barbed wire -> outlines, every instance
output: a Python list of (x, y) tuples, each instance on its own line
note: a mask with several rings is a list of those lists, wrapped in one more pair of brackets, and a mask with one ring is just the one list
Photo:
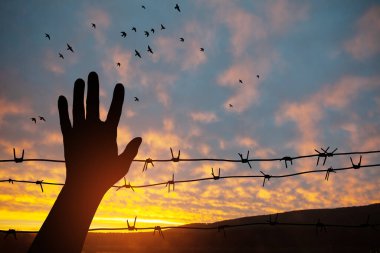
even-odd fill
[[(223, 232), (224, 236), (226, 236), (226, 230), (235, 228), (251, 226), (285, 226), (308, 227), (315, 227), (317, 234), (322, 231), (327, 232), (327, 228), (355, 229), (359, 229), (370, 228), (376, 231), (380, 231), (376, 228), (380, 226), (380, 223), (369, 223), (370, 215), (368, 215), (365, 223), (357, 224), (356, 225), (348, 224), (324, 223), (319, 219), (314, 223), (281, 222), (278, 219), (278, 213), (272, 221), (272, 216), (271, 214), (267, 220), (260, 222), (252, 222), (236, 224), (223, 224), (210, 226), (206, 225), (202, 226), (197, 225), (165, 226), (141, 227), (136, 227), (137, 215), (132, 226), (127, 219), (127, 227), (105, 228), (90, 228), (88, 232), (105, 231), (141, 231), (152, 230), (154, 236), (156, 232), (163, 238), (164, 238), (163, 230), (171, 229), (192, 230), (216, 230), (219, 232)], [(4, 240), (9, 236), (13, 236), (17, 240), (16, 234), (32, 234), (37, 233), (40, 231), (21, 230), (10, 229), (6, 230), (0, 230), (0, 232), (5, 233)]]
[[(347, 152), (335, 153), (339, 149), (335, 148), (333, 152), (329, 152), (329, 147), (325, 148), (327, 149), (321, 148), (321, 151), (314, 149), (316, 153), (307, 155), (287, 156), (280, 157), (274, 158), (254, 158), (250, 159), (249, 156), (250, 151), (248, 149), (247, 154), (245, 159), (242, 153), (237, 153), (240, 159), (211, 158), (180, 158), (181, 153), (179, 149), (178, 155), (174, 156), (172, 148), (170, 148), (171, 158), (169, 159), (153, 159), (149, 158), (145, 159), (134, 159), (133, 162), (143, 162), (143, 172), (147, 170), (150, 163), (153, 167), (155, 162), (194, 162), (207, 161), (220, 162), (243, 163), (247, 163), (250, 168), (252, 168), (251, 162), (268, 162), (283, 161), (287, 169), (289, 161), (292, 166), (294, 160), (317, 157), (316, 167), (317, 165), (318, 167), (320, 159), (324, 159), (323, 164), (324, 166), (328, 157), (338, 156), (357, 155), (380, 153), (380, 150)], [(4, 159), (0, 160), (0, 163), (13, 162), (17, 163), (28, 162), (41, 162), (64, 163), (65, 160), (54, 159), (36, 158), (24, 158), (25, 152), (23, 148), (21, 157), (16, 156), (15, 148), (13, 148), (13, 159)]]
[[(133, 190), (137, 188), (142, 188), (158, 186), (164, 186), (168, 188), (168, 192), (170, 192), (171, 188), (174, 190), (175, 184), (184, 183), (189, 183), (203, 181), (226, 179), (233, 179), (256, 178), (262, 178), (263, 180), (262, 186), (264, 187), (266, 182), (273, 178), (277, 179), (282, 178), (292, 177), (315, 173), (325, 173), (325, 180), (328, 181), (331, 172), (336, 173), (339, 171), (350, 170), (358, 170), (362, 168), (380, 167), (380, 164), (375, 164), (361, 165), (361, 158), (360, 161), (357, 165), (352, 162), (352, 166), (348, 167), (335, 168), (331, 167), (327, 168), (328, 169), (309, 170), (286, 174), (278, 175), (273, 175), (267, 174), (260, 170), (261, 175), (239, 175), (221, 176), (220, 167), (218, 175), (216, 176), (212, 167), (211, 172), (212, 177), (197, 178), (193, 179), (179, 180), (174, 180), (174, 173), (172, 174), (172, 178), (167, 181), (147, 184), (139, 185), (132, 185), (129, 181), (128, 185), (126, 182), (126, 178), (124, 177), (124, 185), (113, 185), (112, 188), (116, 188), (117, 191), (123, 188), (129, 189)], [(10, 178), (6, 179), (0, 180), (0, 183), (5, 183), (7, 182), (12, 184), (16, 183), (35, 184), (39, 185), (43, 193), (43, 185), (63, 186), (65, 183), (48, 182), (41, 180), (19, 180)]]

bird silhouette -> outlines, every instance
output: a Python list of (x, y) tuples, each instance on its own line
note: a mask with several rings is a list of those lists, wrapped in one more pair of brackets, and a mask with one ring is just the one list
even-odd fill
[(136, 97), (134, 97), (134, 101), (138, 101), (137, 102), (140, 100)]
[(231, 104), (229, 104), (229, 107), (232, 108), (234, 106)]
[(64, 56), (60, 53), (59, 52), (59, 57), (63, 59), (64, 59)]
[(121, 66), (120, 62), (117, 62), (117, 66), (120, 67)]
[(92, 23), (91, 24), (94, 29), (96, 29), (96, 24)]
[(145, 9), (147, 8), (143, 5), (140, 6), (144, 9)]
[(153, 52), (149, 45), (148, 46), (148, 50), (147, 51), (151, 53), (152, 55), (153, 53)]
[(121, 32), (121, 36), (125, 38), (127, 35), (127, 33), (123, 31)]
[(200, 48), (200, 51), (203, 52), (204, 52), (204, 48)]
[(135, 56), (139, 57), (140, 59), (141, 57), (140, 53), (136, 50), (135, 51)]
[(243, 82), (240, 78), (239, 81), (239, 83), (243, 84)]
[(68, 50), (74, 53), (74, 51), (72, 47), (68, 44), (67, 45), (67, 50)]
[(166, 28), (166, 27), (161, 24), (161, 30), (167, 29)]
[(132, 27), (132, 29), (134, 32), (138, 32), (137, 31), (136, 27)]
[(39, 120), (46, 122), (46, 120), (43, 116), (39, 116)]
[(45, 37), (49, 39), (50, 41), (50, 35), (46, 33), (45, 32)]
[(33, 118), (29, 118), (36, 124), (36, 118), (32, 117)]
[(184, 42), (184, 38), (181, 37), (180, 40), (182, 42)]
[(152, 28), (150, 31), (154, 34), (155, 32), (156, 31)]
[(149, 32), (148, 31), (144, 31), (144, 33), (146, 36), (147, 38), (149, 36)]
[(176, 4), (174, 8), (175, 9), (179, 12), (181, 12), (180, 8), (178, 4)]
[(255, 76), (259, 79), (260, 76), (258, 75)]

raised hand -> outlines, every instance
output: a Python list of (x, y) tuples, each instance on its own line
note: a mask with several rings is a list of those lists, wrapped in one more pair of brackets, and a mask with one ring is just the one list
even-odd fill
[(134, 138), (126, 147), (123, 153), (119, 157), (118, 153), (116, 140), (117, 134), (117, 128), (121, 114), (124, 97), (124, 88), (122, 84), (117, 84), (115, 88), (112, 101), (106, 121), (102, 122), (99, 118), (99, 81), (96, 72), (91, 72), (88, 77), (88, 83), (86, 107), (86, 114), (84, 107), (84, 96), (85, 84), (82, 79), (78, 79), (75, 83), (73, 101), (73, 124), (71, 125), (68, 113), (67, 99), (63, 96), (59, 97), (58, 104), (62, 134), (63, 134), (64, 149), (67, 173), (66, 178), (66, 183), (76, 185), (86, 183), (89, 187), (93, 187), (106, 192), (110, 187), (127, 173), (133, 159), (136, 155), (141, 142), (141, 137)]
[(127, 173), (141, 143), (142, 139), (138, 137), (129, 142), (122, 154), (118, 155), (116, 139), (117, 135), (117, 128), (121, 114), (124, 97), (124, 88), (122, 84), (117, 84), (114, 90), (113, 97), (106, 121), (102, 122), (99, 118), (99, 84), (98, 77), (95, 72), (91, 72), (88, 77), (88, 87), (85, 114), (84, 101), (85, 82), (80, 78), (75, 82), (73, 104), (73, 125), (70, 121), (67, 100), (63, 95), (58, 98), (58, 106), (64, 145), (64, 152), (66, 163), (66, 181), (54, 205), (30, 248), (28, 252), (81, 252), (86, 235), (94, 215), (104, 195), (110, 187)]

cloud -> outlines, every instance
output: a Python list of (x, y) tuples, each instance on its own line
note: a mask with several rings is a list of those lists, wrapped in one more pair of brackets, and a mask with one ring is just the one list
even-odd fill
[[(176, 64), (181, 67), (181, 70), (196, 70), (198, 67), (206, 62), (208, 50), (213, 45), (214, 37), (214, 31), (207, 29), (203, 29), (203, 26), (197, 21), (192, 20), (186, 23), (181, 29), (180, 36), (176, 37), (172, 36), (169, 37), (165, 36), (160, 36), (153, 42), (156, 49), (154, 61), (159, 61), (161, 58), (164, 62)], [(179, 41), (179, 37), (184, 37), (184, 42)], [(205, 50), (205, 52), (199, 51), (202, 46)]]
[[(86, 10), (86, 22), (84, 25), (86, 29), (87, 29), (91, 28), (94, 35), (97, 43), (99, 44), (97, 45), (104, 45), (106, 41), (107, 38), (104, 32), (111, 24), (111, 20), (108, 14), (105, 10), (93, 7), (87, 7)], [(91, 27), (91, 23), (95, 23), (96, 27), (95, 29)]]
[(0, 98), (0, 125), (2, 125), (5, 117), (8, 116), (13, 115), (11, 116), (18, 115), (26, 115), (30, 114), (31, 110), (30, 108), (31, 108), (27, 103), (23, 101), (17, 102), (11, 101), (5, 98)]
[(63, 59), (59, 58), (58, 53), (55, 53), (50, 50), (48, 51), (47, 51), (45, 55), (43, 64), (46, 69), (51, 72), (55, 74), (64, 74), (65, 72), (65, 70), (63, 66), (62, 60)]
[[(217, 79), (217, 83), (222, 86), (230, 87), (234, 89), (234, 94), (227, 99), (224, 104), (224, 107), (227, 108), (229, 103), (233, 105), (232, 110), (240, 113), (246, 110), (253, 104), (257, 103), (259, 98), (259, 90), (258, 92), (259, 85), (262, 80), (270, 70), (271, 64), (276, 58), (275, 54), (271, 55), (269, 54), (266, 56), (259, 57), (253, 60), (246, 57), (238, 60), (233, 64), (226, 70), (219, 75)], [(261, 79), (259, 79), (255, 76), (260, 73)], [(243, 82), (243, 84), (238, 83), (240, 78)]]
[(282, 33), (286, 31), (289, 27), (298, 21), (304, 20), (308, 17), (309, 11), (309, 6), (305, 4), (296, 3), (295, 1), (282, 0), (280, 1), (270, 1), (267, 7), (267, 15), (270, 22), (271, 28), (273, 32), (278, 33)]
[[(106, 74), (108, 79), (110, 83), (120, 82), (126, 84), (130, 83), (135, 76), (138, 71), (137, 70), (135, 64), (131, 64), (132, 54), (130, 51), (123, 49), (119, 46), (112, 47), (107, 50), (106, 59), (102, 63), (103, 70)], [(117, 68), (116, 64), (120, 62), (121, 66)]]
[[(300, 136), (298, 140), (291, 144), (299, 153), (303, 154), (307, 153), (314, 148), (320, 145), (319, 141), (322, 127), (320, 125), (328, 110), (346, 110), (358, 96), (362, 91), (375, 89), (380, 81), (380, 77), (368, 77), (344, 76), (334, 83), (329, 85), (324, 85), (320, 91), (298, 102), (285, 102), (277, 112), (276, 115), (276, 124), (281, 125), (288, 120), (295, 123)], [(351, 125), (349, 129), (354, 128)]]
[(362, 60), (372, 57), (376, 55), (380, 52), (380, 6), (374, 6), (367, 10), (364, 14), (356, 23), (356, 34), (344, 44), (345, 50), (352, 55), (355, 59)]
[(218, 119), (217, 115), (213, 112), (191, 112), (190, 115), (192, 119), (192, 120), (204, 123), (210, 123), (218, 121)]
[(220, 23), (224, 23), (228, 27), (231, 34), (230, 39), (231, 46), (231, 50), (232, 54), (236, 57), (242, 56), (249, 45), (253, 42), (257, 41), (261, 41), (267, 38), (268, 34), (267, 30), (263, 21), (260, 17), (248, 12), (229, 2), (220, 2), (214, 1), (213, 4), (217, 9), (217, 19)]

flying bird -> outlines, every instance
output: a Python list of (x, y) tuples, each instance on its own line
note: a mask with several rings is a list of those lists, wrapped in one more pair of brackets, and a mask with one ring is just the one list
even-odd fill
[(180, 8), (178, 4), (176, 4), (174, 8), (176, 10), (179, 12), (181, 12)]
[(166, 28), (166, 27), (161, 24), (161, 30), (167, 29)]
[(92, 27), (95, 29), (96, 29), (96, 25), (93, 23), (91, 23)]
[(117, 62), (117, 66), (120, 67), (121, 66), (120, 62)]
[(229, 107), (232, 108), (234, 106), (231, 104), (229, 104)]
[(144, 9), (145, 9), (147, 8), (143, 5), (140, 6)]
[(50, 35), (46, 33), (45, 32), (45, 37), (49, 39), (50, 41)]
[(180, 40), (182, 42), (184, 42), (184, 38), (181, 37)]
[(63, 59), (64, 59), (64, 56), (60, 53), (59, 52), (59, 57)]
[(258, 75), (255, 76), (259, 79), (260, 76)]
[(39, 120), (44, 121), (46, 122), (45, 118), (43, 116), (39, 116)]
[(154, 34), (155, 31), (152, 27), (151, 32)]
[(134, 101), (138, 101), (137, 102), (140, 100), (136, 97), (134, 97)]
[(148, 50), (147, 51), (151, 53), (152, 55), (153, 53), (153, 52), (149, 45), (148, 46)]
[(136, 50), (135, 51), (135, 56), (139, 57), (140, 59), (141, 57), (140, 53)]
[(34, 118), (30, 118), (36, 125), (36, 118), (32, 117)]
[(243, 84), (243, 82), (240, 78), (239, 81), (239, 83)]
[(137, 31), (136, 27), (132, 27), (132, 29), (134, 32), (138, 32)]
[(67, 45), (67, 50), (68, 50), (74, 53), (74, 51), (72, 47), (68, 44)]
[(127, 35), (127, 33), (123, 31), (121, 32), (121, 36), (125, 38)]
[(203, 52), (204, 52), (204, 48), (200, 48), (200, 51)]
[(144, 31), (144, 33), (146, 36), (147, 38), (149, 36), (149, 32), (148, 31)]

